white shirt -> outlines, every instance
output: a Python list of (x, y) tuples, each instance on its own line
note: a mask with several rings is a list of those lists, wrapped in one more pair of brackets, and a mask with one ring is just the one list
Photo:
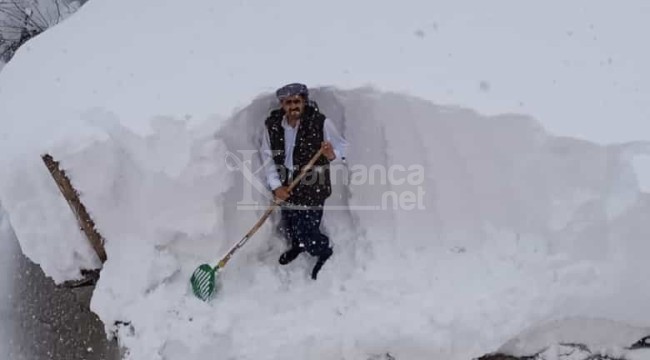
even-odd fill
[[(265, 171), (267, 182), (272, 191), (282, 186), (281, 180), (275, 165), (270, 147), (270, 139), (268, 131), (265, 128), (262, 144), (262, 160), (265, 167)], [(344, 159), (349, 143), (341, 136), (331, 120), (327, 117), (324, 122), (323, 135), (324, 141), (331, 142), (336, 159)], [(293, 154), (297, 135), (300, 124), (300, 119), (297, 123), (295, 127), (291, 127), (288, 123), (285, 116), (281, 123), (284, 130), (284, 136), (285, 156), (284, 165), (288, 168), (293, 168)]]

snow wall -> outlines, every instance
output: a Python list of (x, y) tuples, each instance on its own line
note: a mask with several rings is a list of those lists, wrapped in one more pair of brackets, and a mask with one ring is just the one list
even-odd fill
[[(220, 295), (208, 305), (192, 297), (187, 282), (197, 264), (215, 261), (254, 224), (268, 202), (265, 192), (257, 192), (256, 181), (262, 181), (258, 154), (264, 118), (275, 104), (272, 95), (263, 95), (228, 119), (214, 118), (199, 126), (189, 126), (186, 120), (160, 117), (151, 120), (152, 134), (139, 135), (126, 128), (114, 114), (98, 109), (85, 113), (84, 120), (101, 130), (105, 136), (70, 140), (46, 149), (64, 166), (107, 242), (108, 259), (92, 301), (92, 308), (129, 350), (129, 359), (197, 359), (216, 353), (226, 358), (248, 359), (365, 358), (387, 353), (402, 359), (467, 359), (492, 351), (526, 328), (541, 321), (572, 316), (604, 317), (640, 326), (650, 324), (650, 316), (641, 311), (650, 299), (650, 291), (643, 281), (648, 268), (650, 198), (639, 190), (630, 159), (649, 148), (645, 143), (605, 146), (547, 134), (536, 121), (521, 115), (482, 116), (470, 110), (443, 106), (408, 96), (369, 89), (341, 90), (319, 87), (312, 96), (352, 144), (346, 161), (334, 173), (334, 194), (329, 200), (323, 226), (335, 245), (335, 254), (316, 283), (307, 278), (314, 260), (304, 257), (283, 268), (276, 262), (285, 245), (275, 231), (275, 217), (237, 254), (221, 277)], [(73, 218), (37, 154), (19, 159), (14, 172), (3, 175), (2, 200), (25, 253), (57, 281), (78, 277), (78, 270), (97, 262), (78, 230)]]

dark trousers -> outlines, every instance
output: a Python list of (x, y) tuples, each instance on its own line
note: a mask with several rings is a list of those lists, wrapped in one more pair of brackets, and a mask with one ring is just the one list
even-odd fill
[(303, 209), (298, 210), (296, 209), (282, 208), (282, 229), (286, 238), (290, 242), (292, 247), (299, 248), (313, 256), (321, 256), (329, 251), (329, 238), (320, 232), (320, 226), (323, 213), (323, 209), (319, 207), (315, 208)]

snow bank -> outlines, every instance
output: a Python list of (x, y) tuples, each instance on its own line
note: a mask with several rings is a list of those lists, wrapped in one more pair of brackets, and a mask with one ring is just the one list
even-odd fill
[[(265, 359), (290, 358), (361, 358), (388, 353), (399, 358), (428, 358), (465, 359), (487, 353), (537, 321), (572, 316), (599, 316), (645, 325), (650, 319), (638, 311), (650, 298), (650, 291), (640, 285), (647, 268), (649, 198), (638, 190), (630, 159), (644, 144), (605, 147), (582, 141), (548, 135), (534, 120), (513, 114), (486, 118), (468, 110), (441, 106), (408, 96), (365, 89), (346, 91), (324, 88), (314, 90), (314, 97), (352, 144), (346, 170), (339, 173), (323, 226), (334, 242), (336, 252), (317, 283), (307, 279), (313, 259), (302, 258), (289, 267), (278, 267), (277, 258), (285, 246), (268, 223), (236, 257), (223, 275), (219, 297), (209, 305), (194, 299), (188, 287), (189, 275), (199, 263), (214, 261), (247, 231), (263, 211), (243, 209), (253, 201), (265, 205), (266, 196), (253, 190), (228, 153), (240, 158), (259, 178), (259, 159), (249, 151), (259, 148), (263, 118), (273, 104), (273, 98), (264, 95), (226, 121), (216, 119), (196, 128), (184, 121), (161, 117), (152, 120), (153, 133), (144, 137), (125, 128), (114, 114), (97, 110), (87, 114), (87, 120), (102, 127), (106, 138), (82, 146), (51, 148), (53, 155), (62, 161), (107, 242), (108, 258), (91, 305), (112, 332), (116, 330), (133, 359), (176, 359), (199, 358), (217, 352), (225, 357)], [(24, 194), (44, 194), (50, 175), (40, 170), (14, 176), (13, 186)], [(56, 245), (77, 255), (37, 258), (45, 266), (69, 262), (66, 269), (93, 259), (83, 257), (74, 238), (58, 238)], [(358, 180), (367, 168), (397, 169), (387, 183)], [(9, 206), (12, 217), (50, 207), (49, 201), (38, 207), (22, 204), (16, 194)], [(40, 248), (43, 255), (54, 244), (20, 239), (25, 248)], [(52, 265), (50, 275), (63, 279), (69, 274)], [(412, 200), (394, 206), (392, 192)], [(44, 226), (64, 221), (43, 216)], [(130, 326), (112, 326), (117, 322), (130, 322)], [(422, 175), (412, 167), (422, 166)]]
[(86, 130), (78, 116), (95, 105), (113, 111), (129, 128), (147, 132), (149, 118), (162, 114), (203, 122), (211, 114), (229, 115), (237, 107), (241, 108), (260, 93), (271, 91), (285, 83), (299, 80), (313, 86), (333, 84), (348, 89), (369, 84), (385, 90), (404, 92), (445, 104), (461, 104), (485, 113), (524, 112), (544, 121), (553, 132), (603, 141), (628, 141), (648, 132), (648, 71), (644, 65), (650, 61), (650, 51), (639, 45), (648, 29), (646, 1), (631, 0), (619, 5), (606, 1), (593, 1), (588, 4), (562, 2), (526, 4), (513, 0), (491, 2), (436, 3), (425, 0), (411, 0), (404, 4), (364, 0), (351, 3), (341, 0), (304, 3), (292, 0), (221, 3), (198, 0), (187, 6), (174, 1), (89, 1), (77, 13), (27, 44), (0, 75), (0, 117), (3, 122), (0, 158), (32, 144), (50, 143), (67, 132)]

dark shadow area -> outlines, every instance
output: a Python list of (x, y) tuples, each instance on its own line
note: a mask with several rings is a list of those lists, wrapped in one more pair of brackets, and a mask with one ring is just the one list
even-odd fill
[(7, 294), (11, 308), (4, 315), (3, 323), (11, 325), (8, 332), (8, 338), (0, 339), (7, 347), (8, 360), (28, 360), (41, 359), (64, 360), (119, 360), (119, 352), (116, 342), (108, 340), (105, 334), (103, 323), (88, 309), (94, 287), (85, 287), (74, 289), (57, 287), (51, 279), (46, 277), (40, 267), (29, 260), (21, 252), (14, 236), (0, 240), (14, 243), (4, 249), (11, 249), (13, 254), (13, 293)]

